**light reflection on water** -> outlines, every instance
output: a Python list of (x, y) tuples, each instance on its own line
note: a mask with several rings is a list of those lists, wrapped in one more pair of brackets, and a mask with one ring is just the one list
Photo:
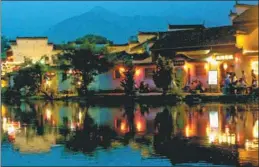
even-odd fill
[(43, 162), (47, 165), (71, 165), (75, 166), (86, 165), (136, 165), (169, 166), (173, 164), (179, 164), (195, 162), (199, 166), (201, 162), (223, 164), (230, 164), (234, 165), (235, 161), (231, 162), (226, 160), (217, 159), (217, 153), (213, 154), (213, 158), (208, 157), (208, 150), (197, 150), (196, 147), (183, 145), (178, 147), (177, 141), (172, 141), (172, 137), (188, 137), (188, 143), (190, 143), (207, 148), (216, 148), (223, 151), (238, 151), (237, 163), (242, 164), (250, 163), (254, 166), (258, 166), (258, 104), (208, 104), (193, 106), (182, 104), (175, 106), (150, 106), (137, 104), (133, 105), (109, 106), (102, 107), (94, 106), (89, 107), (82, 103), (68, 102), (56, 102), (52, 103), (37, 101), (32, 103), (22, 103), (13, 105), (3, 104), (1, 109), (3, 135), (2, 136), (2, 165), (39, 165)]

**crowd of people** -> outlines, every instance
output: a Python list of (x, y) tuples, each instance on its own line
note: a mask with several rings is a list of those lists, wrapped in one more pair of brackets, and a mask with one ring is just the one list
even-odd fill
[(224, 82), (225, 94), (236, 94), (242, 92), (240, 93), (246, 92), (246, 94), (249, 90), (246, 88), (250, 88), (252, 89), (257, 87), (257, 78), (255, 73), (253, 69), (251, 72), (251, 75), (252, 81), (250, 85), (249, 82), (248, 84), (246, 75), (244, 71), (242, 71), (242, 76), (238, 79), (235, 73), (229, 73), (227, 74), (225, 79)]

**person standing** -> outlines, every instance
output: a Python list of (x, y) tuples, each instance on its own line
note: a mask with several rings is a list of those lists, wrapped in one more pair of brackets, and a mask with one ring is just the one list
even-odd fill
[(224, 94), (229, 94), (230, 92), (230, 87), (231, 81), (229, 73), (228, 75), (227, 73), (224, 84), (225, 92)]
[(242, 75), (241, 79), (242, 77), (242, 82), (246, 85), (247, 85), (247, 81), (246, 76), (244, 70), (242, 70)]
[(235, 87), (238, 81), (235, 73), (233, 73), (232, 76), (232, 83)]
[(252, 83), (252, 87), (257, 87), (257, 82), (256, 73), (255, 75), (254, 70), (251, 71)]
[(232, 79), (231, 90), (232, 88), (231, 92), (234, 92), (232, 93), (237, 94), (237, 88), (236, 88), (238, 81), (235, 73), (232, 74)]

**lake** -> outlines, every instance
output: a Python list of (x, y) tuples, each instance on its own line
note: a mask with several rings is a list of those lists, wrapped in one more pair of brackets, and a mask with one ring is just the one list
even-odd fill
[(253, 103), (245, 104), (225, 104), (213, 103), (194, 105), (190, 106), (186, 104), (168, 105), (161, 106), (157, 105), (134, 104), (130, 104), (95, 106), (88, 105), (83, 102), (65, 102), (57, 101), (53, 102), (43, 101), (32, 101), (28, 102), (18, 102), (14, 104), (2, 103), (1, 117), (2, 135), (1, 160), (2, 166), (115, 166), (173, 166), (246, 166), (258, 166), (258, 104)]

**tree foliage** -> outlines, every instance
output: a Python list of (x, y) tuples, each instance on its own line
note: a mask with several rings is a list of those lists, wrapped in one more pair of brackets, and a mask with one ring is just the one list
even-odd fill
[(107, 45), (111, 43), (113, 43), (106, 38), (98, 35), (86, 35), (83, 37), (79, 38), (74, 41), (66, 43), (61, 44), (60, 47), (61, 49), (66, 50), (72, 50), (78, 48), (82, 49), (91, 50), (93, 53), (98, 54), (107, 54)]
[(127, 67), (126, 71), (124, 73), (125, 78), (121, 81), (121, 85), (123, 88), (126, 95), (134, 95), (135, 89), (135, 82), (134, 77), (135, 73), (135, 69), (132, 64), (128, 64)]
[(86, 94), (88, 89), (88, 85), (94, 80), (94, 76), (107, 71), (112, 67), (112, 63), (108, 62), (106, 58), (107, 57), (102, 57), (93, 53), (90, 49), (75, 49), (73, 50), (68, 50), (59, 55), (59, 67), (65, 72), (69, 70), (73, 70), (79, 72), (82, 78), (82, 85), (81, 83), (80, 89), (81, 93)]
[(155, 83), (158, 88), (162, 88), (163, 90), (163, 95), (164, 93), (165, 95), (169, 88), (169, 84), (170, 86), (173, 80), (173, 66), (170, 60), (167, 59), (160, 56), (159, 56), (156, 62), (156, 70), (155, 70), (153, 75), (153, 79)]
[(106, 38), (102, 36), (90, 34), (88, 35), (83, 36), (85, 37), (77, 38), (75, 42), (78, 43), (84, 43), (86, 41), (90, 42), (88, 43), (97, 44), (107, 44), (112, 43), (111, 41)]
[(20, 69), (14, 77), (14, 89), (18, 91), (20, 91), (21, 88), (26, 89), (28, 89), (28, 93), (31, 95), (35, 94), (40, 90), (42, 81), (42, 78), (46, 70), (46, 66), (45, 68), (43, 64), (38, 63), (37, 64), (29, 65), (29, 67), (27, 63), (26, 67)]
[(1, 58), (5, 58), (6, 56), (4, 51), (9, 47), (9, 41), (6, 37), (1, 35), (1, 50), (2, 54), (1, 52)]

